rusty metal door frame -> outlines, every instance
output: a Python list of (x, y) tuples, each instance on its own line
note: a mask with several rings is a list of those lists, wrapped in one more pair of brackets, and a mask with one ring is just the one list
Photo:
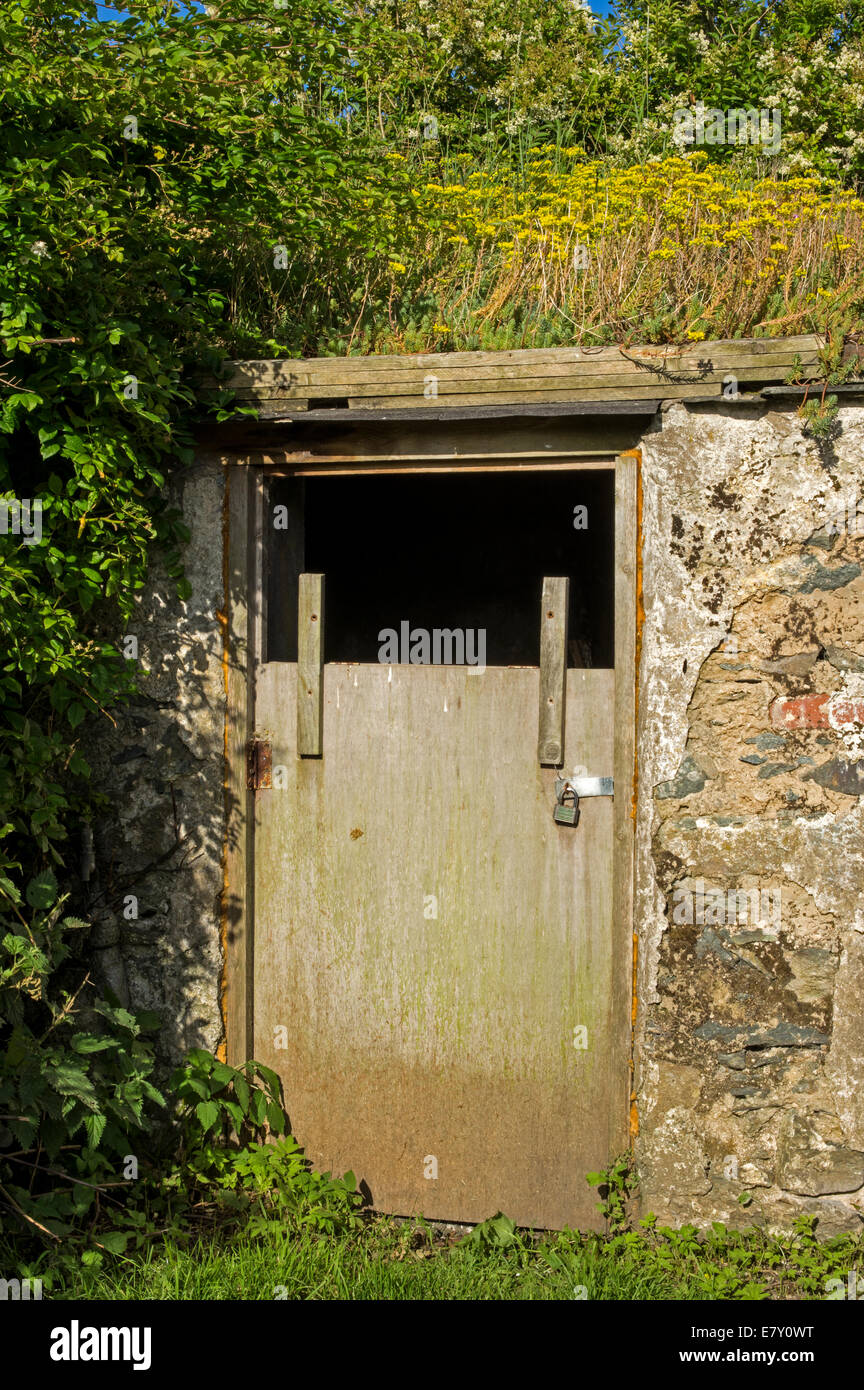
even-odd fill
[[(254, 848), (254, 790), (247, 775), (247, 747), (254, 729), (255, 668), (263, 648), (266, 479), (295, 471), (279, 461), (233, 455), (225, 458), (224, 553), (223, 666), (226, 702), (225, 743), (223, 885), (221, 915), (224, 961), (222, 1008), (228, 1061), (236, 1065), (253, 1056)], [(640, 585), (640, 484), (641, 450), (631, 449), (599, 460), (573, 462), (572, 467), (615, 468), (615, 592), (614, 837), (612, 946), (615, 970), (610, 1009), (623, 1023), (614, 1033), (616, 1053), (610, 1073), (617, 1078), (618, 1094), (609, 1100), (620, 1153), (636, 1132), (633, 1063), (635, 954), (634, 885), (637, 774), (636, 761), (637, 693), (641, 614)]]

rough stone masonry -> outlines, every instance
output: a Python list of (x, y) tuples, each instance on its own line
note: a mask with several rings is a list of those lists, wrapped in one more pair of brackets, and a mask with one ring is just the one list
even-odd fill
[(222, 660), (222, 625), (226, 602), (222, 547), (224, 471), (216, 458), (202, 458), (186, 474), (177, 495), (192, 536), (183, 558), (192, 595), (184, 602), (176, 597), (176, 586), (155, 557), (149, 583), (126, 635), (137, 639), (139, 677), (137, 698), (115, 714), (116, 725), (101, 728), (88, 754), (96, 782), (109, 798), (112, 809), (95, 830), (96, 872), (90, 886), (96, 979), (137, 1010), (156, 1010), (163, 1017), (157, 1043), (163, 1064), (174, 1064), (193, 1045), (216, 1050), (224, 1034), (220, 1001), (222, 973), (221, 902), (223, 871), (226, 694)]
[[(643, 440), (642, 568), (644, 603), (639, 689), (637, 859), (638, 1006), (634, 1035), (636, 1142), (642, 1208), (667, 1221), (789, 1224), (800, 1213), (819, 1212), (821, 1233), (857, 1228), (864, 1216), (864, 933), (862, 789), (864, 666), (864, 501), (864, 407), (843, 406), (833, 440), (809, 438), (793, 408), (675, 403)], [(142, 692), (92, 752), (98, 775), (114, 809), (97, 832), (97, 876), (91, 884), (99, 974), (124, 1001), (163, 1012), (160, 1046), (169, 1061), (194, 1044), (216, 1048), (221, 1040), (225, 705), (222, 636), (226, 597), (223, 564), (223, 468), (218, 457), (202, 455), (182, 483), (182, 507), (193, 536), (185, 557), (192, 597), (181, 603), (157, 565), (131, 631), (138, 637)]]
[(806, 435), (794, 411), (674, 404), (664, 413), (661, 429), (643, 440), (643, 562), (645, 615), (639, 700), (637, 853), (638, 999), (636, 1065), (642, 1207), (666, 1221), (790, 1224), (798, 1214), (819, 1212), (821, 1234), (858, 1227), (864, 1214), (864, 1029), (864, 896), (862, 892), (864, 729), (864, 612), (864, 493), (864, 409), (844, 408), (835, 438), (820, 443)]

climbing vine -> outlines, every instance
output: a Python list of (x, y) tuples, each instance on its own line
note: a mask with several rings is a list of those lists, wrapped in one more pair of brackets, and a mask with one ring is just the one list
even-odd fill
[[(333, 116), (352, 103), (385, 39), (372, 20), (320, 0), (270, 10), (239, 0), (210, 13), (145, 2), (127, 19), (99, 21), (96, 4), (23, 0), (2, 6), (0, 85), (0, 799), (0, 1201), (8, 1214), (48, 1231), (69, 1221), (85, 1190), (79, 1178), (58, 1208), (57, 1167), (99, 1147), (123, 1154), (126, 1130), (141, 1123), (145, 1102), (159, 1103), (145, 1031), (155, 1025), (96, 997), (86, 973), (87, 922), (71, 911), (82, 834), (97, 801), (84, 746), (134, 686), (134, 667), (117, 645), (158, 547), (183, 596), (181, 549), (187, 533), (169, 499), (171, 478), (191, 457), (197, 407), (192, 371), (214, 370), (225, 353), (272, 355), (284, 349), (267, 334), (268, 306), (315, 278), (331, 300), (354, 292), (357, 267), (386, 263), (389, 229), (409, 197), (367, 141)], [(218, 396), (208, 408), (219, 419), (228, 407)]]

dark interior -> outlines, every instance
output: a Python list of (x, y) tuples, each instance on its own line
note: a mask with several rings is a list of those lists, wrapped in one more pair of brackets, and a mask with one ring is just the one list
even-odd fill
[[(412, 629), (486, 629), (486, 665), (538, 665), (542, 577), (570, 576), (568, 663), (576, 667), (613, 667), (614, 661), (614, 475), (612, 469), (600, 471), (347, 476), (272, 480), (269, 499), (267, 660), (297, 660), (297, 576), (304, 571), (325, 574), (325, 661), (377, 663), (382, 632), (409, 621)], [(587, 507), (587, 528), (575, 529), (576, 507)]]

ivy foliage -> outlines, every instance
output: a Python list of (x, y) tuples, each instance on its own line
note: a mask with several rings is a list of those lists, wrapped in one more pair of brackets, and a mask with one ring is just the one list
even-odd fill
[[(322, 0), (301, 0), (284, 9), (234, 0), (211, 13), (143, 2), (130, 18), (99, 22), (95, 3), (17, 0), (0, 6), (0, 790), (0, 1203), (18, 1219), (63, 1223), (46, 1174), (82, 1146), (124, 1152), (126, 1130), (141, 1123), (145, 1101), (159, 1102), (143, 1020), (96, 998), (86, 979), (86, 922), (68, 914), (56, 878), (69, 883), (95, 803), (84, 745), (133, 687), (133, 671), (117, 645), (158, 546), (184, 595), (180, 553), (187, 532), (167, 499), (171, 476), (190, 459), (197, 409), (193, 373), (216, 368), (226, 354), (272, 356), (286, 349), (266, 334), (270, 308), (313, 280), (328, 301), (353, 292), (356, 266), (385, 265), (391, 229), (411, 199), (374, 147), (339, 116), (355, 101), (387, 36), (368, 17)], [(220, 419), (228, 409), (218, 399), (209, 409)]]

